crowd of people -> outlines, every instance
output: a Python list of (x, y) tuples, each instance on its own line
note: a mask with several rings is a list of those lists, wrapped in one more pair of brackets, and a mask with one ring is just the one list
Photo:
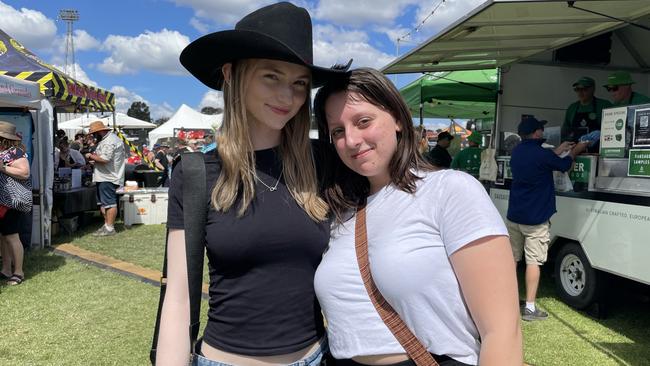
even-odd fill
[[(151, 150), (144, 144), (140, 153), (128, 148), (112, 129), (99, 120), (90, 123), (88, 134), (77, 133), (71, 143), (62, 130), (57, 131), (55, 157), (55, 168), (86, 168), (92, 172), (92, 181), (96, 186), (98, 207), (104, 218), (104, 225), (95, 232), (94, 236), (111, 236), (116, 234), (114, 226), (118, 211), (118, 198), (117, 189), (125, 184), (126, 174), (126, 164), (137, 166), (145, 165), (146, 169), (157, 168), (160, 173), (156, 186), (168, 187), (173, 159), (185, 151), (202, 151), (205, 142), (211, 143), (210, 135), (200, 140), (191, 139), (185, 143), (180, 139), (172, 152), (166, 143), (155, 144)], [(127, 148), (130, 152), (130, 157), (126, 157)], [(147, 157), (145, 161), (141, 156)]]

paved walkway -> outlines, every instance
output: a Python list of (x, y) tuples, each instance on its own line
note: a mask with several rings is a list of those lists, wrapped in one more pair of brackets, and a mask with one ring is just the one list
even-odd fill
[[(55, 247), (54, 252), (66, 256), (75, 258), (96, 266), (107, 269), (136, 278), (145, 282), (160, 285), (161, 272), (143, 267), (107, 256), (95, 253), (75, 246), (71, 244), (62, 244)], [(208, 294), (208, 285), (204, 283), (202, 291), (205, 298)]]

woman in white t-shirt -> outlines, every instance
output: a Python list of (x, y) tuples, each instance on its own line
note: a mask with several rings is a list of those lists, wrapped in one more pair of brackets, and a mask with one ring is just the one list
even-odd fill
[(330, 243), (315, 276), (316, 293), (328, 323), (328, 334), (331, 351), (337, 365), (415, 365), (380, 318), (369, 298), (360, 275), (355, 253), (355, 208), (365, 200), (370, 269), (378, 289), (419, 340), (441, 365), (522, 365), (522, 346), (515, 267), (505, 225), (481, 184), (468, 174), (451, 170), (435, 170), (423, 160), (417, 149), (418, 138), (408, 109), (394, 85), (378, 71), (370, 69), (356, 69), (340, 79), (332, 80), (317, 93), (315, 110), (321, 136), (328, 136), (338, 156), (334, 156), (325, 183), (325, 197), (337, 218), (332, 228)]

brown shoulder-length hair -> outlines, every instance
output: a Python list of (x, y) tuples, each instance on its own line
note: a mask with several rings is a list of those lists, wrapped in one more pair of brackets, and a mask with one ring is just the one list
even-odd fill
[[(364, 100), (384, 110), (392, 115), (400, 126), (402, 130), (397, 132), (397, 149), (389, 164), (391, 183), (401, 190), (410, 193), (415, 193), (417, 180), (422, 179), (417, 175), (417, 171), (429, 171), (434, 169), (429, 163), (424, 160), (418, 149), (420, 138), (413, 125), (411, 113), (396, 87), (382, 74), (378, 71), (370, 68), (360, 68), (348, 72), (345, 76), (333, 79), (319, 90), (314, 100), (314, 110), (319, 132), (319, 138), (332, 144), (325, 111), (326, 104), (330, 96), (340, 92), (350, 93), (351, 98)], [(324, 196), (331, 209), (340, 223), (343, 218), (343, 214), (365, 200), (369, 193), (369, 182), (367, 178), (358, 174), (345, 166), (332, 147), (324, 174)]]

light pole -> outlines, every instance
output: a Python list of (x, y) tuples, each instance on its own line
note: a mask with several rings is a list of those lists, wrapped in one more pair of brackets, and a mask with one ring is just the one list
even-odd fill
[(73, 23), (79, 19), (79, 14), (77, 10), (71, 9), (63, 9), (59, 11), (59, 19), (65, 21), (67, 25), (66, 42), (65, 62), (64, 71), (73, 78), (76, 78), (76, 64), (74, 52), (73, 24)]

